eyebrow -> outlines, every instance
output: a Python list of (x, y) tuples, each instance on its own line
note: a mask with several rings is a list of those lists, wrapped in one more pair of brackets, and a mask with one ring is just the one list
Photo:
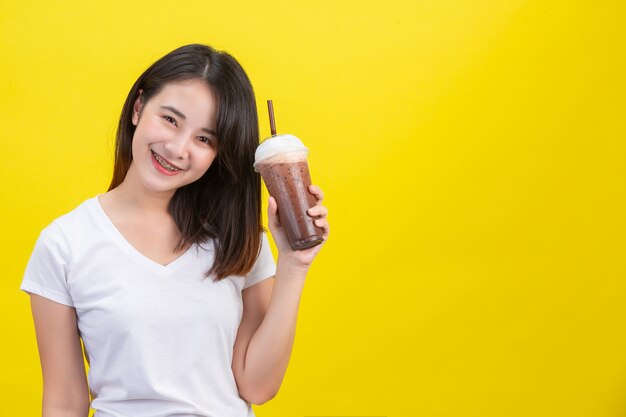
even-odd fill
[[(183, 119), (186, 119), (186, 116), (181, 112), (177, 109), (171, 106), (159, 106), (162, 108), (170, 111), (178, 116)], [(206, 128), (202, 128), (202, 130), (216, 137), (217, 137), (216, 132), (213, 130)]]

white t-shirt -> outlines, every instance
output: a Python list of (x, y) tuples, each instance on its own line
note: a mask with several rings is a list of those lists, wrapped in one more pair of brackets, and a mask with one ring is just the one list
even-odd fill
[(124, 238), (105, 213), (96, 196), (54, 221), (41, 232), (25, 271), (21, 289), (75, 308), (80, 332), (90, 364), (88, 380), (97, 417), (253, 417), (254, 413), (248, 403), (239, 396), (231, 366), (234, 342), (243, 312), (242, 290), (275, 274), (275, 265), (266, 236), (263, 232), (261, 252), (251, 272), (245, 276), (231, 276), (216, 282), (203, 276), (213, 263), (212, 244), (194, 245), (181, 256), (165, 267), (140, 253)]

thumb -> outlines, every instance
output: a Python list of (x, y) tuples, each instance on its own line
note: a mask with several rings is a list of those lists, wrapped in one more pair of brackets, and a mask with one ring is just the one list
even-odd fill
[(269, 226), (274, 227), (280, 227), (280, 221), (278, 215), (277, 205), (276, 201), (274, 197), (270, 196), (268, 202), (268, 222)]

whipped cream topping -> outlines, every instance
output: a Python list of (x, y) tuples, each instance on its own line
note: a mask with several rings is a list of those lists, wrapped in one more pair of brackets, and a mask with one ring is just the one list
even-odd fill
[(256, 170), (258, 164), (265, 162), (279, 163), (282, 162), (291, 162), (306, 159), (308, 152), (308, 148), (306, 148), (300, 139), (293, 135), (286, 134), (270, 137), (261, 142), (257, 148), (255, 154), (255, 161), (254, 166)]

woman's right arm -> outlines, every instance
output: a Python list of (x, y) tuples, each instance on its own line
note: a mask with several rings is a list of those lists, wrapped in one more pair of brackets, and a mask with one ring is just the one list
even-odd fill
[(75, 309), (34, 294), (30, 294), (32, 312), (34, 321), (43, 377), (43, 417), (87, 417), (89, 413), (89, 393)]

